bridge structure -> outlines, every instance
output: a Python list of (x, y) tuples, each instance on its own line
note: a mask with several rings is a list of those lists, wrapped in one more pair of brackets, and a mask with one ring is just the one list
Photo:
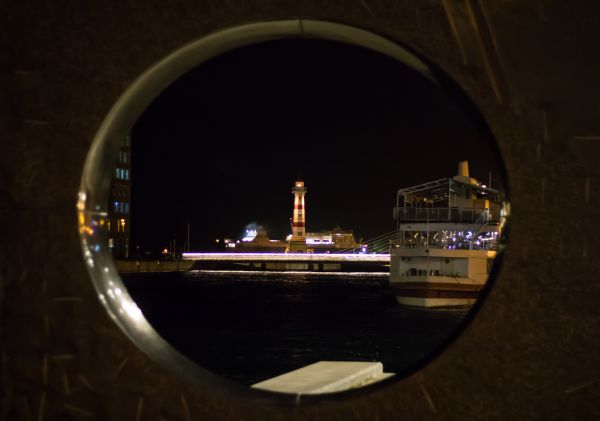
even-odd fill
[(345, 255), (348, 254), (364, 253), (370, 255), (389, 255), (390, 247), (398, 241), (398, 230), (394, 230), (363, 241), (360, 245), (356, 247), (337, 250), (333, 252)]
[(193, 269), (237, 269), (282, 270), (334, 271), (345, 270), (384, 271), (389, 270), (390, 254), (327, 253), (183, 253), (183, 260), (194, 260)]

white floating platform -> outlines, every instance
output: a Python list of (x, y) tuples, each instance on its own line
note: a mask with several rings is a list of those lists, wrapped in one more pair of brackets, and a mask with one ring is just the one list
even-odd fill
[(310, 365), (252, 385), (253, 388), (276, 392), (294, 394), (316, 394), (337, 392), (360, 387), (391, 377), (395, 373), (384, 373), (382, 362), (355, 362), (333, 361), (321, 361)]

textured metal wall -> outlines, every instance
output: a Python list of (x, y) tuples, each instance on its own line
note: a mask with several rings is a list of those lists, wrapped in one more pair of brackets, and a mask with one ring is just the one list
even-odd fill
[[(600, 68), (600, 3), (580, 1), (390, 0), (331, 1), (203, 0), (91, 2), (26, 0), (3, 6), (0, 15), (0, 349), (2, 404), (0, 420), (97, 419), (101, 420), (292, 419), (338, 420), (357, 419), (600, 419), (600, 263), (600, 214), (599, 209), (600, 106), (598, 95)], [(493, 130), (506, 165), (511, 189), (512, 221), (509, 247), (500, 275), (478, 315), (454, 344), (424, 369), (398, 383), (345, 399), (294, 408), (225, 398), (205, 388), (184, 383), (157, 366), (129, 342), (107, 316), (96, 297), (83, 264), (76, 229), (74, 205), (83, 162), (94, 133), (115, 100), (143, 70), (178, 47), (213, 30), (250, 21), (295, 17), (330, 20), (366, 28), (411, 46), (448, 72), (477, 104)]]

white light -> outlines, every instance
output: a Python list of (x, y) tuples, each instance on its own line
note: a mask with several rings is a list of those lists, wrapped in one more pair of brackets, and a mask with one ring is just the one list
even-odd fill
[(346, 253), (318, 254), (316, 253), (183, 253), (183, 260), (218, 261), (298, 261), (304, 262), (307, 261), (325, 261), (329, 262), (354, 261), (389, 262), (390, 258), (390, 254), (374, 254), (366, 255)]
[(246, 235), (242, 240), (242, 241), (247, 242), (253, 241), (256, 237), (257, 235), (257, 231), (255, 230), (246, 230)]
[(243, 270), (194, 270), (191, 272), (206, 273), (237, 274), (243, 274), (249, 276), (272, 276), (284, 274), (291, 275), (322, 276), (324, 273), (328, 275), (358, 276), (362, 277), (366, 275), (372, 276), (389, 277), (389, 273), (383, 272), (339, 272), (333, 271), (329, 272), (293, 271), (251, 271), (251, 272)]
[(138, 320), (142, 318), (142, 313), (138, 306), (134, 303), (129, 301), (124, 300), (121, 305), (121, 309), (125, 311), (129, 317), (135, 320)]

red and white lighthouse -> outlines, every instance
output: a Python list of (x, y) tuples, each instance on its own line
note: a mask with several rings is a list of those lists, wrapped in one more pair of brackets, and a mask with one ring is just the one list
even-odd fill
[(302, 180), (297, 180), (294, 185), (292, 192), (294, 195), (294, 204), (292, 226), (292, 235), (290, 240), (289, 249), (290, 252), (306, 252), (307, 250), (306, 242), (305, 219), (305, 202), (304, 197), (307, 191)]

